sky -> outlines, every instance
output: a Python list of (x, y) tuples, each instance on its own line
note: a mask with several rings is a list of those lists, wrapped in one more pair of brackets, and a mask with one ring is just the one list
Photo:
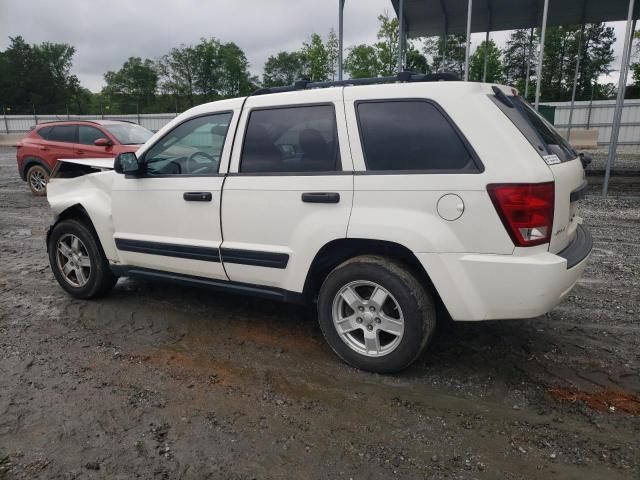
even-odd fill
[[(77, 48), (71, 72), (78, 76), (83, 86), (98, 92), (104, 85), (104, 73), (109, 70), (118, 70), (130, 56), (157, 59), (179, 44), (196, 44), (201, 37), (215, 37), (224, 42), (233, 41), (243, 49), (250, 63), (252, 74), (260, 75), (265, 61), (269, 56), (282, 50), (297, 50), (313, 31), (325, 36), (333, 27), (337, 32), (338, 14), (338, 0), (332, 0), (46, 0), (0, 0), (0, 50), (4, 50), (13, 36), (22, 35), (28, 43), (40, 43), (45, 41), (69, 43)], [(377, 16), (385, 11), (392, 15), (393, 11), (390, 0), (346, 0), (344, 18), (345, 49), (354, 44), (375, 42), (378, 28)], [(625, 22), (613, 22), (618, 40), (615, 45), (616, 60), (612, 68), (619, 69)], [(508, 32), (492, 32), (491, 37), (502, 47), (508, 37)], [(472, 34), (472, 49), (484, 40), (484, 34)], [(618, 75), (616, 71), (599, 81), (617, 82)]]

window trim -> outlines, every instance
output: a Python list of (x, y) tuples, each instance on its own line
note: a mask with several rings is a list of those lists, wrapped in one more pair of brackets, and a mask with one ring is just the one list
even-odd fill
[(187, 118), (175, 125), (161, 137), (146, 149), (139, 160), (145, 167), (144, 173), (141, 175), (125, 175), (125, 178), (189, 178), (194, 177), (198, 178), (209, 177), (224, 177), (226, 173), (220, 173), (221, 161), (218, 165), (218, 172), (205, 174), (170, 174), (148, 175), (146, 171), (146, 159), (147, 153), (151, 150), (177, 128), (190, 121), (199, 118), (218, 115), (231, 114), (224, 136), (223, 146), (220, 155), (220, 160), (222, 160), (222, 156), (227, 142), (227, 137), (229, 133), (229, 127), (231, 126), (234, 116), (234, 110), (225, 110), (223, 111), (209, 112), (192, 116)]
[[(456, 124), (447, 113), (436, 101), (425, 98), (381, 98), (377, 99), (372, 99), (358, 100), (354, 102), (354, 107), (362, 155), (366, 169), (353, 172), (357, 175), (393, 175), (432, 174), (480, 174), (484, 172), (485, 168), (479, 157), (470, 143)], [(460, 140), (477, 169), (423, 169), (401, 170), (369, 170), (367, 161), (360, 115), (358, 106), (361, 104), (372, 103), (400, 103), (403, 102), (420, 102), (429, 104), (434, 107), (443, 117)]]
[[(340, 149), (340, 144), (336, 107), (335, 102), (312, 102), (310, 103), (297, 103), (291, 104), (253, 107), (247, 110), (247, 114), (243, 132), (242, 143), (239, 154), (237, 172), (229, 173), (229, 175), (238, 176), (315, 176), (338, 175), (346, 174), (350, 175), (354, 172), (344, 170), (342, 166), (342, 157)], [(243, 155), (251, 114), (255, 111), (273, 110), (308, 107), (314, 107), (316, 106), (328, 106), (332, 107), (334, 115), (335, 133), (337, 144), (337, 150), (336, 169), (327, 171), (275, 172), (241, 172), (242, 167)]]

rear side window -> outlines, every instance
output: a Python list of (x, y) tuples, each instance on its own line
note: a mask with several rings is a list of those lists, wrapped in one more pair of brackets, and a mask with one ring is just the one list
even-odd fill
[(557, 159), (544, 158), (550, 164), (573, 160), (577, 157), (577, 153), (571, 146), (544, 117), (543, 117), (525, 100), (519, 96), (509, 96), (508, 98), (513, 105), (512, 107), (502, 102), (494, 95), (489, 96), (494, 102), (514, 124), (537, 151), (541, 156), (555, 155)]
[(44, 139), (48, 139), (48, 136), (52, 128), (53, 127), (43, 127), (39, 129), (38, 129), (36, 133), (41, 137)]
[(436, 105), (428, 101), (415, 100), (360, 102), (356, 107), (361, 140), (367, 171), (437, 171), (475, 172), (479, 171), (470, 150), (452, 123)]
[(86, 145), (94, 145), (96, 140), (102, 138), (108, 138), (103, 132), (98, 129), (94, 127), (80, 125), (78, 128), (78, 143)]
[(76, 126), (56, 126), (51, 129), (48, 135), (47, 139), (51, 141), (71, 143), (75, 143), (76, 133)]
[(335, 171), (339, 164), (339, 154), (335, 111), (333, 105), (305, 106), (255, 110), (251, 112), (245, 136), (239, 171), (247, 173), (294, 173)]

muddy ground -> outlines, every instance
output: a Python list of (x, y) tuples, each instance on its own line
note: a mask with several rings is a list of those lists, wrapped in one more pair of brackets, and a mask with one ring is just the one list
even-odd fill
[(429, 351), (409, 370), (393, 377), (368, 374), (341, 364), (324, 342), (312, 310), (260, 300), (140, 281), (122, 280), (111, 295), (98, 301), (74, 301), (58, 287), (49, 269), (43, 238), (50, 216), (45, 199), (33, 197), (17, 175), (13, 149), (0, 150), (0, 478), (209, 478), (232, 479), (300, 478), (599, 479), (639, 479), (640, 472), (640, 382), (640, 179), (626, 179), (606, 201), (593, 192), (581, 205), (582, 215), (595, 237), (595, 250), (585, 275), (568, 299), (550, 314), (533, 320), (448, 325), (441, 329)]

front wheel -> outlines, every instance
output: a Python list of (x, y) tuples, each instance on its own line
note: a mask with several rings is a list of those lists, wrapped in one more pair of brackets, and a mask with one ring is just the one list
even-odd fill
[(402, 265), (384, 257), (374, 256), (360, 256), (349, 260), (335, 268), (328, 276), (321, 287), (318, 303), (319, 322), (325, 338), (334, 351), (346, 362), (360, 369), (380, 373), (388, 373), (400, 371), (415, 361), (424, 349), (435, 330), (436, 322), (435, 304), (431, 296), (410, 271)]
[(84, 299), (93, 298), (104, 294), (114, 287), (118, 278), (112, 273), (107, 260), (98, 242), (96, 234), (82, 222), (72, 219), (67, 219), (56, 224), (50, 234), (48, 247), (50, 264), (55, 277), (62, 288), (74, 297)]

